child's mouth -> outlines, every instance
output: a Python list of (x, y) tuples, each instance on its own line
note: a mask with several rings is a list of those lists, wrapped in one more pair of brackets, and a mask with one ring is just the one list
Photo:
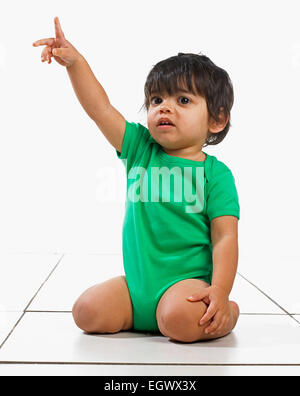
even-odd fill
[(169, 125), (165, 124), (167, 125), (158, 125), (158, 128), (165, 129), (169, 129), (174, 127), (174, 125)]

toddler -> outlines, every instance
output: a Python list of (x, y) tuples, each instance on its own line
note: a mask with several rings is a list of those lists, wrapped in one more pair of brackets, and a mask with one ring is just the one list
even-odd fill
[(219, 144), (225, 137), (230, 127), (230, 112), (234, 100), (232, 84), (227, 72), (213, 63), (208, 57), (198, 54), (180, 53), (156, 64), (147, 77), (144, 89), (148, 128), (139, 123), (129, 122), (113, 107), (103, 88), (95, 77), (86, 60), (65, 37), (58, 18), (54, 17), (56, 37), (38, 40), (32, 45), (37, 46), (44, 45), (41, 61), (51, 63), (52, 58), (66, 69), (77, 97), (87, 114), (93, 120), (116, 151), (116, 156), (121, 159), (126, 169), (127, 185), (126, 209), (123, 227), (123, 259), (125, 276), (119, 276), (91, 287), (78, 298), (72, 309), (74, 320), (78, 327), (89, 333), (113, 333), (130, 329), (151, 332), (159, 332), (172, 340), (187, 342), (217, 338), (229, 334), (235, 326), (239, 315), (239, 306), (229, 299), (237, 269), (238, 259), (238, 223), (240, 212), (239, 201), (234, 178), (229, 168), (215, 157), (202, 151), (203, 146)]

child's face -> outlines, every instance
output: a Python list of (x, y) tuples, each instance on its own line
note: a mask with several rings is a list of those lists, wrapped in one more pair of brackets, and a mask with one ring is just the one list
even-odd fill
[[(209, 127), (209, 115), (205, 98), (188, 92), (179, 91), (175, 95), (171, 96), (167, 94), (163, 95), (156, 93), (152, 94), (150, 98), (150, 103), (148, 111), (148, 128), (151, 135), (161, 146), (167, 149), (173, 150), (193, 147), (201, 149), (206, 140)], [(159, 120), (164, 117), (168, 118), (175, 126), (165, 129), (158, 126)]]

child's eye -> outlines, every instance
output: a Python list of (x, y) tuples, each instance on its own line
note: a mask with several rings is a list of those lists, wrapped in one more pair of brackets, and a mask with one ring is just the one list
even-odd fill
[[(157, 97), (152, 97), (150, 100), (151, 103), (153, 104), (158, 104), (156, 100), (158, 99), (161, 100), (161, 98)], [(179, 100), (182, 99), (187, 100), (187, 102), (182, 102), (180, 103), (186, 104), (190, 101), (187, 97), (183, 96), (182, 95), (179, 99)], [(153, 102), (154, 100), (154, 103)]]
[[(150, 100), (151, 104), (152, 103), (154, 99), (161, 99), (158, 97), (152, 97)], [(157, 104), (157, 102), (153, 103), (156, 104)]]
[[(188, 101), (190, 100), (186, 97), (182, 96), (178, 99), (181, 99), (182, 98), (187, 100)], [(186, 104), (186, 103), (187, 102), (183, 103)]]

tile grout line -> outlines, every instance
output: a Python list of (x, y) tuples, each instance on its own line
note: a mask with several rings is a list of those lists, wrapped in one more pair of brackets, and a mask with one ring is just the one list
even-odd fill
[(264, 292), (261, 289), (246, 278), (239, 272), (237, 273), (245, 280), (253, 286), (258, 290), (266, 297), (270, 300), (279, 308), (283, 311), (298, 324), (300, 324), (300, 322), (295, 318), (286, 310), (274, 300)]
[[(257, 313), (251, 312), (240, 312), (240, 315), (251, 315), (256, 316), (254, 315), (261, 316), (285, 316), (288, 314), (284, 313), (273, 313), (265, 312), (267, 313), (261, 312)], [(27, 310), (26, 309), (26, 313), (72, 313), (72, 311), (70, 310), (29, 310), (31, 309)], [(300, 315), (300, 314), (290, 314), (293, 315)]]
[(37, 291), (31, 299), (25, 308), (24, 308), (23, 312), (21, 316), (15, 324), (7, 336), (4, 340), (0, 345), (0, 350), (10, 336), (13, 332), (17, 326), (24, 316), (26, 312), (26, 310), (43, 286), (57, 267), (61, 261), (65, 254), (62, 254), (62, 255), (55, 266), (54, 267), (41, 285)]
[(53, 361), (0, 361), (0, 364), (14, 365), (18, 364), (31, 365), (35, 364), (46, 365), (96, 365), (100, 366), (104, 365), (115, 366), (115, 365), (120, 366), (157, 366), (219, 366), (223, 367), (238, 366), (244, 367), (253, 366), (265, 366), (280, 367), (284, 366), (291, 367), (299, 367), (300, 363), (168, 363), (157, 363), (153, 362), (151, 363), (129, 362), (75, 362), (61, 361), (57, 362)]
[(67, 252), (63, 253), (59, 252), (39, 252), (35, 251), (29, 252), (16, 251), (18, 252), (11, 251), (13, 252), (1, 251), (0, 249), (0, 254), (16, 255), (23, 254), (28, 254), (33, 255), (31, 254), (48, 255), (54, 255), (52, 254), (61, 255), (61, 254), (68, 255), (76, 255), (74, 254), (82, 255), (80, 254), (89, 255), (115, 255), (122, 256), (122, 251), (120, 252), (97, 252), (93, 253), (93, 252), (88, 253), (84, 252)]
[(41, 285), (37, 291), (31, 299), (25, 308), (24, 307), (24, 312), (26, 312), (28, 307), (29, 307), (32, 302), (39, 292), (43, 286), (45, 284), (52, 274), (56, 269), (60, 263), (62, 259), (65, 255), (66, 254), (62, 254), (62, 255), (58, 261), (57, 263), (49, 274)]
[(0, 345), (0, 351), (2, 347), (10, 336), (16, 327), (24, 316), (25, 314), (25, 312), (23, 312), (19, 319), (17, 321), (14, 325), (13, 327), (7, 336), (4, 340)]
[[(72, 313), (72, 311), (68, 310), (26, 310), (26, 313)], [(284, 314), (279, 314), (282, 315)]]

